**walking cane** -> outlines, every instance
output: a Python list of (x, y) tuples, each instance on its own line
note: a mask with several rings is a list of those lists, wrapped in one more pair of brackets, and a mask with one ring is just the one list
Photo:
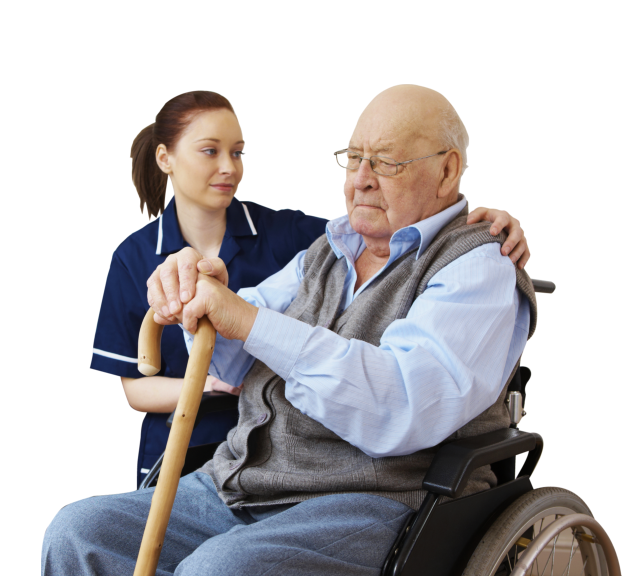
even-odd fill
[[(200, 404), (213, 351), (217, 333), (206, 316), (199, 320), (190, 355), (182, 388), (171, 427), (161, 470), (153, 497), (133, 576), (154, 576), (156, 571), (181, 472), (185, 461), (185, 457)], [(163, 326), (154, 323), (154, 312), (151, 307), (144, 318), (139, 337), (138, 370), (146, 376), (155, 375), (161, 368), (160, 345)]]

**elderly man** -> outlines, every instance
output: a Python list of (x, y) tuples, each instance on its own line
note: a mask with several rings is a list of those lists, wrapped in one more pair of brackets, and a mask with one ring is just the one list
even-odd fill
[[(503, 400), (506, 384), (535, 325), (535, 300), (529, 279), (499, 252), (504, 239), (490, 235), (485, 225), (466, 225), (467, 206), (458, 189), (466, 158), (467, 134), (456, 112), (442, 95), (417, 86), (397, 86), (378, 95), (361, 115), (347, 149), (337, 153), (338, 163), (346, 169), (345, 192), (348, 216), (330, 222), (325, 235), (262, 285), (236, 295), (226, 288), (227, 276), (221, 260), (205, 260), (190, 249), (169, 260), (149, 281), (149, 301), (163, 324), (181, 320), (185, 328), (194, 332), (197, 319), (207, 315), (220, 334), (210, 372), (235, 385), (244, 381), (238, 424), (205, 467), (181, 480), (157, 573), (187, 575), (326, 574), (375, 575), (405, 520), (424, 498), (420, 484), (437, 445), (446, 438), (477, 434), (510, 425)], [(132, 574), (153, 490), (91, 499), (64, 508), (46, 533), (42, 567), (46, 574)], [(485, 490), (497, 481), (488, 466), (474, 473), (464, 494)]]

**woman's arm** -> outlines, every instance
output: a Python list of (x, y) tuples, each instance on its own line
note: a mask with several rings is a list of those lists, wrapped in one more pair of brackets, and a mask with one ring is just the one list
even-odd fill
[[(134, 409), (141, 412), (166, 413), (171, 413), (176, 407), (184, 379), (159, 376), (153, 376), (137, 379), (121, 377), (123, 388), (130, 406)], [(224, 382), (212, 376), (208, 375), (204, 391), (209, 392), (229, 393), (235, 395), (239, 395), (243, 386), (237, 387), (230, 386)]]

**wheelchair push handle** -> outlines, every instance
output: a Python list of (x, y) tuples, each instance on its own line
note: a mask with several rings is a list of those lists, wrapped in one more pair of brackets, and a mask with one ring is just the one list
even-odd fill
[(531, 279), (534, 289), (534, 291), (538, 293), (552, 293), (555, 291), (556, 287), (554, 283), (550, 281), (539, 280), (537, 279)]
[[(187, 450), (203, 393), (216, 339), (216, 332), (208, 318), (204, 317), (199, 320), (184, 379), (164, 455), (163, 463), (153, 497), (133, 576), (154, 576), (156, 570)], [(163, 327), (155, 323), (153, 318), (154, 312), (151, 308), (147, 313), (142, 326), (139, 338), (139, 370), (146, 375), (155, 375), (161, 367), (160, 344)]]

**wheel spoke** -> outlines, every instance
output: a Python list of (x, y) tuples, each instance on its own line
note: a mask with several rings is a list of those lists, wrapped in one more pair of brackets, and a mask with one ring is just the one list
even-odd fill
[(586, 568), (586, 565), (588, 561), (588, 556), (584, 561), (583, 566), (581, 571), (580, 576), (584, 576), (584, 572)]
[[(570, 576), (570, 572), (572, 559), (575, 553), (578, 548), (577, 543), (578, 545), (577, 539), (574, 537), (572, 540), (571, 550), (569, 560), (567, 566), (565, 567), (566, 571), (566, 576)], [(564, 576), (564, 570), (562, 575), (563, 576)], [(575, 545), (575, 550), (574, 548)]]
[[(550, 576), (554, 576), (554, 569), (555, 565), (556, 553), (555, 552), (558, 539), (561, 534), (560, 532), (556, 537), (554, 541), (552, 552), (551, 568), (551, 572)], [(556, 516), (557, 520), (558, 516)]]
[[(539, 571), (540, 573), (540, 564), (538, 564), (538, 558), (536, 555), (536, 561), (535, 559), (536, 565), (536, 573), (537, 575)], [(539, 535), (542, 531), (542, 526), (545, 520), (546, 519), (542, 518), (540, 520), (540, 530), (539, 528), (538, 533)], [(534, 539), (536, 536), (536, 530), (534, 526)]]
[(543, 570), (540, 575), (540, 576), (544, 576), (544, 574), (546, 570), (550, 560), (552, 561), (552, 573), (553, 571), (553, 559), (555, 551), (555, 546), (558, 538), (560, 534), (558, 534), (555, 539), (553, 547), (551, 552), (550, 553), (548, 558), (547, 558), (545, 566)]
[[(546, 561), (545, 566), (539, 576), (544, 576), (545, 572), (549, 564), (549, 560), (551, 560), (551, 576), (553, 576), (553, 571), (556, 555), (556, 543), (558, 542), (558, 538), (560, 538), (560, 533), (554, 539), (552, 548)], [(540, 524), (540, 530), (542, 533), (542, 525), (545, 519), (543, 518)], [(558, 519), (559, 516), (562, 516), (562, 514), (556, 514), (554, 521)]]

